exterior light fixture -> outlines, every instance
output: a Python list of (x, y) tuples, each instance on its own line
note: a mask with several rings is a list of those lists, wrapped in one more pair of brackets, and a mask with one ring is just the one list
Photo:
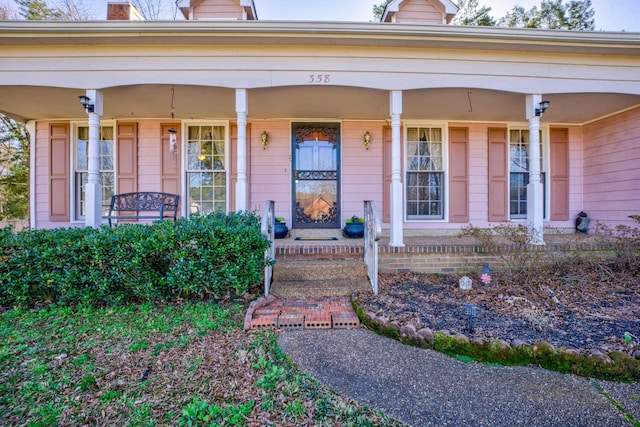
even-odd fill
[(536, 108), (535, 111), (535, 115), (538, 117), (542, 116), (543, 114), (548, 108), (550, 104), (550, 101), (546, 100), (543, 100), (538, 104), (539, 108)]
[(171, 153), (175, 153), (176, 149), (177, 141), (176, 135), (176, 131), (174, 128), (170, 128), (169, 130), (168, 128), (169, 136), (169, 150)]
[(261, 134), (261, 140), (263, 147), (263, 148), (265, 151), (268, 145), (268, 133), (265, 131), (264, 130)]
[(79, 99), (81, 104), (85, 109), (87, 113), (93, 113), (94, 111), (94, 104), (91, 103), (91, 99), (85, 95), (81, 95), (83, 96), (79, 96)]
[(473, 334), (474, 326), (474, 320), (477, 316), (477, 306), (469, 304), (465, 304), (465, 310), (468, 317), (468, 324), (469, 332)]
[(363, 144), (368, 151), (369, 147), (371, 140), (371, 135), (369, 131), (366, 131), (364, 135)]

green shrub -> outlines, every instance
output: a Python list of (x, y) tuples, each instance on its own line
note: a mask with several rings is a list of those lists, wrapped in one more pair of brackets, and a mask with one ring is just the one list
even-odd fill
[(126, 224), (111, 228), (74, 228), (46, 230), (27, 230), (14, 234), (8, 229), (0, 230), (0, 305), (32, 305), (55, 302), (63, 304), (91, 303), (112, 304), (127, 301), (165, 301), (210, 296), (220, 299), (244, 293), (251, 284), (259, 283), (265, 265), (264, 252), (268, 246), (268, 241), (260, 232), (259, 218), (252, 213), (213, 213), (175, 221), (159, 221), (150, 225)]

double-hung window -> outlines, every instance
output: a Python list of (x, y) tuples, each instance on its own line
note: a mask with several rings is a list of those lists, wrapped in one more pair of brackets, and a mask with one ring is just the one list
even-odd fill
[(206, 213), (216, 211), (226, 212), (227, 204), (227, 181), (225, 141), (226, 129), (223, 125), (189, 125), (187, 133), (187, 163), (188, 209), (190, 213)]
[(444, 145), (442, 128), (432, 127), (410, 127), (407, 129), (406, 162), (406, 201), (407, 219), (444, 219), (444, 162), (443, 157)]
[[(521, 129), (513, 129), (510, 131), (509, 152), (509, 170), (510, 178), (509, 183), (510, 205), (510, 219), (527, 219), (527, 186), (529, 182), (529, 176), (531, 160), (530, 157), (530, 135), (529, 130)], [(541, 176), (540, 178), (544, 188), (546, 187), (545, 182), (545, 176), (542, 159), (543, 148), (541, 134), (540, 139), (540, 166)]]
[[(85, 125), (76, 127), (75, 150), (75, 175), (74, 179), (75, 199), (75, 215), (76, 219), (84, 218), (86, 214), (86, 187), (88, 180), (88, 159), (89, 127)], [(115, 190), (114, 185), (115, 181), (114, 160), (114, 130), (113, 126), (101, 126), (99, 140), (99, 167), (100, 181), (102, 188), (102, 208), (103, 216), (107, 214), (111, 198)]]

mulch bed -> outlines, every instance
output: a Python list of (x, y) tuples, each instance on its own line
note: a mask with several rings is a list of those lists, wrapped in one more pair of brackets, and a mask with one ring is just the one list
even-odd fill
[[(446, 331), (452, 334), (461, 333), (471, 338), (500, 339), (510, 342), (517, 340), (530, 344), (544, 340), (558, 347), (564, 346), (579, 349), (618, 350), (628, 352), (638, 349), (640, 333), (640, 274), (627, 266), (577, 265), (549, 266), (538, 271), (530, 271), (525, 274), (493, 273), (489, 284), (483, 284), (478, 273), (469, 275), (474, 287), (470, 290), (460, 290), (459, 281), (462, 275), (414, 274), (381, 274), (379, 296), (363, 293), (356, 295), (363, 309), (395, 322), (400, 326), (410, 323), (418, 328), (427, 327), (435, 331)], [(477, 314), (470, 333), (466, 304), (477, 305)], [(632, 334), (633, 342), (630, 346), (625, 341), (625, 333)]]

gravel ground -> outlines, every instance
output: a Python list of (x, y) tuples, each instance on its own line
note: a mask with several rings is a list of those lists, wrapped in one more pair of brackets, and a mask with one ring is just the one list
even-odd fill
[(278, 337), (278, 344), (303, 371), (344, 395), (369, 406), (411, 426), (520, 426), (611, 427), (632, 425), (624, 419), (624, 413), (607, 400), (598, 390), (603, 390), (623, 406), (636, 420), (640, 420), (640, 383), (618, 384), (602, 381), (592, 382), (588, 379), (529, 367), (503, 367), (461, 362), (437, 352), (403, 345), (397, 341), (382, 337), (364, 329), (352, 330), (306, 330), (285, 332)]

